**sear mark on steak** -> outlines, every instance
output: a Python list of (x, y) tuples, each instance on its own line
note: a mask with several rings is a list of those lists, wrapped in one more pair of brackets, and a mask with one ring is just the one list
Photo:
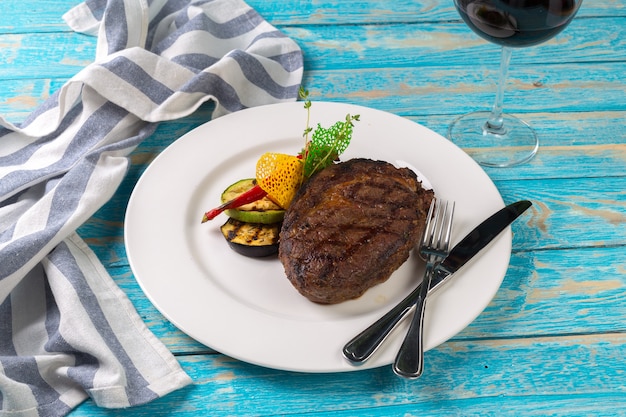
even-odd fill
[(397, 168), (386, 162), (367, 159), (352, 159), (326, 168), (311, 178), (301, 187), (285, 215), (280, 235), (279, 258), (292, 285), (304, 296), (316, 303), (333, 304), (360, 297), (367, 289), (385, 281), (408, 259), (411, 249), (418, 243), (433, 195), (433, 191), (423, 189), (414, 172), (407, 168)]

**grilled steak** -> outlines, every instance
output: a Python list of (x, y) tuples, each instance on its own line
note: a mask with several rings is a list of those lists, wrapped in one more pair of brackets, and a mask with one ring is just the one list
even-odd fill
[(423, 189), (414, 172), (406, 168), (398, 169), (386, 162), (366, 159), (353, 159), (327, 167), (310, 179), (301, 187), (285, 215), (280, 236), (279, 256), (288, 278), (296, 289), (311, 301), (326, 304), (332, 304), (359, 297), (368, 289), (387, 280), (394, 271), (408, 259), (409, 253), (420, 238), (425, 220), (433, 195), (432, 191)]

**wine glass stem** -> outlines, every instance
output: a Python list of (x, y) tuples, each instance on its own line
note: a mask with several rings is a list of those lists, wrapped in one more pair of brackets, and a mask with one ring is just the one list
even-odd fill
[(484, 128), (487, 133), (503, 135), (507, 132), (502, 119), (504, 94), (510, 61), (512, 52), (511, 48), (506, 47), (502, 47), (501, 56), (499, 75), (496, 97), (489, 119), (485, 124)]

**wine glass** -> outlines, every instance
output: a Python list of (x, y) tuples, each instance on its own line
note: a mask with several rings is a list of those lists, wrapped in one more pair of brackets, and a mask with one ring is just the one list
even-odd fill
[(465, 23), (477, 34), (488, 41), (502, 46), (499, 77), (495, 103), (491, 111), (479, 111), (460, 116), (450, 126), (448, 132), (449, 139), (462, 148), (477, 148), (472, 151), (472, 157), (479, 163), (486, 166), (499, 167), (514, 166), (528, 161), (538, 152), (539, 144), (535, 131), (523, 120), (503, 113), (503, 96), (512, 48), (532, 46), (547, 41), (562, 31), (571, 22), (581, 5), (583, 0), (454, 0), (454, 4)]

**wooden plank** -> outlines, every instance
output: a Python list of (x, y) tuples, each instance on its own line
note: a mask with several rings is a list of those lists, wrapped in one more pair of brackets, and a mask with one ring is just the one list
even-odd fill
[(26, 33), (39, 32), (62, 31), (71, 31), (65, 23), (62, 18), (62, 15), (71, 8), (81, 2), (80, 0), (36, 0), (6, 1), (2, 1), (2, 11), (0, 14), (0, 34), (5, 33)]
[[(489, 109), (494, 101), (496, 76), (495, 69), (483, 67), (476, 71), (455, 67), (422, 67), (384, 70), (371, 69), (356, 71), (310, 71), (306, 73), (303, 82), (311, 92), (312, 97), (332, 101), (352, 103), (380, 109), (404, 116), (428, 116), (442, 114), (461, 114), (468, 111)], [(511, 113), (552, 112), (583, 112), (593, 109), (597, 111), (621, 111), (626, 109), (626, 86), (622, 81), (626, 73), (626, 66), (621, 63), (601, 63), (592, 65), (563, 64), (539, 67), (512, 68), (508, 80), (509, 87), (505, 96), (505, 109)]]
[[(543, 251), (517, 252), (512, 256), (509, 269), (501, 287), (490, 304), (472, 324), (456, 336), (453, 340), (489, 339), (544, 336), (626, 332), (626, 270), (622, 261), (626, 252), (623, 245), (607, 248), (547, 250)], [(514, 244), (514, 250), (518, 250), (522, 237), (518, 229)]]
[[(306, 73), (303, 82), (311, 92), (313, 99), (351, 103), (380, 109), (404, 116), (432, 116), (444, 114), (460, 114), (467, 111), (489, 109), (494, 98), (496, 73), (494, 68), (481, 67), (478, 72), (456, 67), (422, 67), (418, 68), (371, 69), (348, 71), (310, 71)], [(615, 111), (626, 111), (626, 84), (622, 83), (626, 76), (626, 66), (621, 63), (600, 63), (593, 65), (561, 64), (542, 67), (525, 66), (521, 68), (512, 68), (508, 81), (509, 87), (505, 96), (505, 110), (512, 113), (557, 112)], [(25, 113), (40, 103), (63, 84), (64, 79), (18, 80), (1, 79), (0, 84), (0, 114), (16, 113), (22, 107)], [(14, 101), (24, 101), (23, 105)]]
[(0, 115), (11, 122), (18, 123), (27, 117), (36, 107), (40, 105), (64, 84), (68, 80), (64, 79), (40, 79), (14, 80), (13, 79), (0, 79)]
[[(302, 44), (307, 59), (305, 83), (310, 86), (315, 96), (332, 99), (339, 94), (343, 100), (385, 109), (402, 115), (437, 114), (460, 111), (454, 107), (489, 108), (494, 95), (498, 55), (493, 46), (479, 40), (462, 24), (445, 24), (438, 27), (415, 25), (415, 34), (405, 25), (363, 26), (329, 26), (315, 29), (297, 28), (291, 34), (295, 40), (306, 39)], [(598, 88), (604, 93), (590, 98), (604, 101), (601, 110), (624, 109), (623, 64), (616, 63), (604, 68), (586, 63), (591, 59), (617, 62), (626, 60), (626, 46), (623, 19), (599, 19), (590, 28), (581, 26), (594, 20), (576, 22), (561, 36), (541, 46), (517, 50), (508, 81), (511, 87), (505, 103), (506, 108), (514, 112), (531, 111), (527, 103), (538, 102), (542, 106), (532, 110), (548, 110), (573, 111), (562, 107), (560, 98), (552, 93), (564, 91), (563, 101), (575, 103), (570, 97), (586, 98), (586, 92)], [(0, 113), (7, 114), (12, 121), (20, 118), (19, 108), (30, 109), (47, 97), (53, 85), (59, 86), (92, 60), (95, 38), (74, 34), (63, 34), (7, 35), (0, 36), (0, 58), (5, 64), (0, 66)], [(445, 43), (450, 49), (433, 48), (433, 36), (451, 38)], [(584, 63), (583, 69), (569, 64), (543, 65), (549, 56), (548, 62), (577, 61)], [(392, 97), (401, 107), (385, 104), (384, 97)], [(583, 100), (578, 110), (598, 103)], [(29, 104), (13, 106), (14, 100), (22, 100)], [(449, 64), (444, 69), (436, 65), (443, 60)], [(389, 44), (402, 46), (389, 53)], [(330, 62), (334, 63), (332, 71), (323, 70)], [(468, 68), (467, 61), (476, 62), (475, 67)], [(22, 82), (23, 76), (36, 79)], [(524, 103), (523, 107), (516, 107), (516, 103)], [(394, 68), (381, 70), (381, 66)], [(341, 73), (337, 69), (349, 69)], [(603, 79), (602, 84), (593, 81)], [(398, 102), (396, 95), (404, 99)]]
[[(498, 68), (500, 59), (500, 48), (480, 38), (462, 23), (445, 22), (437, 24), (400, 24), (347, 26), (343, 25), (291, 27), (284, 28), (285, 33), (297, 42), (304, 51), (306, 70), (385, 68), (440, 66), (444, 61), (447, 67), (458, 66), (479, 72), (486, 67)], [(626, 23), (624, 18), (576, 19), (566, 30), (548, 42), (529, 48), (515, 48), (511, 64), (513, 69), (521, 65), (540, 66), (564, 62), (579, 62), (587, 64), (592, 61), (622, 62), (626, 60)]]
[[(438, 66), (444, 61), (448, 67), (458, 66), (481, 73), (486, 66), (496, 70), (499, 62), (499, 48), (483, 40), (469, 30), (464, 24), (447, 22), (439, 24), (350, 25), (291, 27), (286, 27), (284, 31), (302, 47), (306, 59), (305, 66), (306, 70), (341, 69), (366, 69)], [(0, 77), (21, 78), (47, 78), (62, 77), (69, 78), (93, 61), (95, 53), (96, 38), (73, 33), (0, 34)], [(624, 18), (604, 18), (575, 21), (566, 31), (550, 41), (536, 47), (515, 49), (512, 68), (523, 65), (548, 65), (552, 63), (579, 62), (588, 65), (589, 60), (617, 62), (626, 60), (626, 26)]]
[[(420, 415), (546, 415), (572, 416), (591, 411), (591, 415), (615, 415), (616, 407), (622, 410), (626, 406), (624, 376), (626, 365), (622, 359), (626, 352), (626, 338), (619, 334), (603, 334), (544, 338), (450, 342), (426, 353), (426, 371), (420, 379), (412, 381), (398, 379), (388, 366), (367, 371), (325, 375), (305, 374), (277, 371), (249, 365), (221, 356), (186, 356), (178, 358), (196, 384), (133, 411), (134, 416), (155, 416), (164, 412), (181, 416), (211, 415), (215, 417), (233, 415), (337, 415), (382, 416), (411, 414), (418, 409)], [(71, 416), (109, 416), (123, 414), (97, 409), (90, 401), (79, 407)]]
[[(616, 149), (611, 149), (612, 155), (619, 156), (620, 152), (619, 145), (626, 142), (626, 135), (623, 121), (626, 117), (626, 111), (582, 111), (578, 112), (548, 112), (528, 113), (521, 115), (537, 132), (540, 142), (540, 152), (537, 158), (555, 158), (554, 162), (569, 156), (578, 161), (600, 155), (603, 148), (616, 145)], [(423, 116), (410, 116), (406, 118), (425, 126), (446, 137), (448, 127), (454, 118), (448, 114)], [(550, 166), (554, 163), (547, 160), (539, 164), (532, 163), (514, 169), (517, 180), (527, 178), (525, 167), (536, 173), (541, 165)], [(512, 170), (492, 169), (488, 173), (497, 179), (506, 178), (497, 174), (505, 174)], [(602, 172), (602, 164), (608, 162), (605, 157), (601, 157), (593, 172)], [(567, 171), (567, 165), (556, 173), (560, 178), (563, 171)], [(612, 169), (606, 174), (615, 173), (616, 169)], [(488, 105), (483, 110), (491, 110)], [(591, 160), (587, 164), (595, 164)], [(596, 150), (592, 147), (597, 144)], [(541, 155), (545, 149), (546, 154)], [(608, 136), (611, 140), (607, 141)], [(584, 176), (579, 174), (575, 176)]]
[[(626, 174), (626, 134), (623, 121), (626, 117), (626, 112), (580, 112), (558, 113), (529, 113), (521, 115), (536, 130), (540, 143), (539, 151), (536, 157), (528, 163), (509, 169), (483, 167), (487, 174), (494, 180), (513, 179), (517, 180), (542, 178), (546, 176), (553, 178), (564, 178), (622, 176)], [(424, 125), (445, 137), (449, 126), (454, 117), (447, 115), (435, 115), (424, 117), (408, 117), (414, 121)], [(606, 137), (612, 138), (609, 144)]]
[[(496, 184), (506, 200), (511, 201), (527, 198), (534, 202), (533, 215), (527, 222), (527, 227), (520, 227), (516, 232), (524, 235), (519, 237), (519, 243), (524, 242), (520, 249), (531, 250), (557, 248), (606, 247), (626, 244), (626, 176), (622, 170), (621, 175), (609, 179), (605, 178), (554, 179), (515, 181), (497, 181)], [(588, 238), (592, 234), (601, 238)], [(591, 229), (595, 233), (587, 233)]]
[(0, 35), (0, 79), (14, 80), (19, 79), (70, 78), (92, 62), (95, 57), (96, 38), (72, 33), (48, 33), (38, 34), (22, 34)]
[[(248, 0), (247, 3), (273, 24), (284, 26), (303, 25), (331, 25), (339, 23), (366, 24), (370, 23), (437, 22), (461, 19), (450, 2), (435, 2), (427, 0), (418, 1), (410, 0), (396, 0), (392, 2), (381, 0), (351, 0), (339, 2), (328, 0), (302, 0), (286, 2), (271, 2), (263, 0)], [(25, 0), (18, 2), (4, 2), (2, 13), (0, 13), (0, 33), (48, 32), (53, 31), (70, 31), (60, 16), (75, 5), (79, 4), (80, 0)], [(576, 18), (584, 18), (592, 16), (610, 17), (619, 16), (626, 16), (626, 5), (624, 0), (585, 1)]]
[[(263, 0), (250, 0), (246, 2), (272, 23), (283, 25), (316, 24), (317, 25), (377, 23), (400, 22), (436, 22), (454, 20), (461, 20), (451, 1), (443, 2), (424, 0), (419, 1), (409, 0), (396, 0), (392, 2), (381, 0), (352, 0), (339, 2), (331, 0), (304, 0), (285, 2), (270, 2)], [(581, 18), (592, 16), (626, 16), (626, 3), (622, 0), (604, 0), (602, 1), (588, 1), (583, 4), (577, 16)]]

